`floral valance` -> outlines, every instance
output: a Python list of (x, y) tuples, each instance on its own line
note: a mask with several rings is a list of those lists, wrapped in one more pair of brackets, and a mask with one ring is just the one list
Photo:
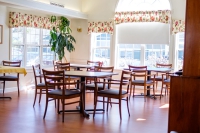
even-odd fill
[(185, 32), (185, 21), (183, 20), (173, 20), (172, 23), (172, 34), (175, 34), (179, 32)]
[(157, 22), (166, 23), (170, 23), (171, 17), (171, 11), (169, 10), (160, 10), (158, 11), (139, 11), (123, 12), (116, 12), (114, 18), (115, 25), (116, 24), (132, 22)]
[(37, 16), (29, 14), (23, 14), (15, 12), (10, 12), (9, 17), (9, 26), (10, 28), (17, 27), (32, 27), (36, 28), (51, 29), (52, 26), (57, 24), (59, 22), (57, 22), (53, 24), (51, 24), (50, 19), (51, 18), (45, 17)]
[(113, 34), (113, 28), (114, 26), (112, 21), (110, 22), (88, 22), (88, 34), (93, 33), (91, 32), (98, 33), (106, 33)]

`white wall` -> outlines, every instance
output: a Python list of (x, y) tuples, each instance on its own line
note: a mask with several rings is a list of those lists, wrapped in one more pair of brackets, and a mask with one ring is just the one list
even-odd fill
[[(73, 19), (71, 21), (72, 35), (75, 37), (76, 41), (75, 47), (75, 51), (70, 54), (70, 62), (81, 63), (82, 63), (86, 64), (87, 60), (91, 59), (90, 58), (90, 35), (87, 34), (87, 30), (88, 22), (87, 20)], [(78, 32), (77, 29), (78, 27), (82, 28), (82, 32)]]
[(0, 25), (3, 25), (3, 42), (4, 43), (0, 44), (0, 62), (3, 60), (8, 60), (9, 58), (9, 36), (8, 21), (8, 16), (9, 16), (7, 11), (7, 7), (3, 6), (0, 5)]

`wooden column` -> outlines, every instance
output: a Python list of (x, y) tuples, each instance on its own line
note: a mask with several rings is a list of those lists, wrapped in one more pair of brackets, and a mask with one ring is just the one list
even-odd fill
[(183, 76), (173, 76), (171, 80), (170, 91), (169, 114), (168, 129), (168, 133), (170, 133), (170, 131), (176, 131), (179, 133), (200, 133), (200, 16), (199, 12), (200, 8), (200, 0), (187, 0), (186, 5), (186, 23), (185, 36), (184, 57), (183, 72)]
[(183, 75), (188, 76), (200, 76), (200, 16), (199, 12), (200, 8), (200, 1), (198, 0), (187, 0), (186, 7), (185, 33), (185, 37), (184, 54), (183, 73)]

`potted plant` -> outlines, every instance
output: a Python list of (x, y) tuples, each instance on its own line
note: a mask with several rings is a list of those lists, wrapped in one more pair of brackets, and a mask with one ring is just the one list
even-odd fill
[[(52, 27), (52, 29), (50, 31), (50, 38), (49, 42), (51, 46), (51, 51), (54, 51), (58, 56), (59, 61), (60, 59), (61, 61), (65, 54), (64, 48), (68, 49), (66, 50), (70, 52), (71, 52), (75, 50), (73, 43), (76, 43), (76, 41), (74, 37), (71, 34), (72, 31), (69, 26), (70, 24), (70, 22), (66, 17), (62, 16), (57, 18), (56, 16), (51, 16), (51, 18), (50, 20), (52, 24), (54, 24), (56, 25)], [(59, 23), (57, 24), (54, 23)]]

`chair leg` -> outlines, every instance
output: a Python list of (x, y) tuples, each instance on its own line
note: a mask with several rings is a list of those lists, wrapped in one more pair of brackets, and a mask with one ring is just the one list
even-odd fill
[(135, 84), (133, 87), (133, 96), (134, 98), (135, 88)]
[(168, 94), (168, 85), (166, 85), (166, 86), (167, 96)]
[(130, 86), (130, 92), (129, 101), (132, 93), (132, 83)]
[(18, 93), (18, 97), (20, 95), (19, 88), (19, 80), (17, 80)]
[(129, 101), (128, 97), (126, 98), (127, 104), (127, 108), (129, 116), (130, 116), (129, 105)]
[(97, 103), (97, 98), (96, 96), (95, 102), (93, 115), (93, 119), (95, 116)]
[(103, 110), (105, 110), (105, 97), (103, 97)]
[(42, 89), (40, 89), (39, 100), (39, 104), (41, 101)]
[(5, 88), (5, 81), (3, 81), (3, 94), (4, 96)]
[(55, 103), (55, 109), (56, 107), (56, 99), (54, 99)]
[[(62, 107), (62, 112), (63, 110), (62, 115), (62, 122), (64, 122), (64, 116), (65, 112), (64, 114), (65, 107), (64, 109), (65, 105), (63, 102)], [(63, 100), (64, 102), (64, 99)]]
[(146, 91), (147, 91), (145, 86), (144, 91), (144, 100), (146, 103)]
[(162, 82), (161, 91), (160, 98), (161, 100), (163, 88), (164, 86)]
[(108, 111), (108, 107), (110, 99), (111, 98), (107, 98), (107, 113)]
[(121, 112), (121, 99), (119, 99), (119, 108), (120, 120), (122, 119)]
[(156, 81), (156, 91), (158, 86), (158, 81)]
[(156, 99), (155, 94), (155, 86), (153, 84), (153, 91), (154, 99)]
[[(58, 105), (57, 109), (57, 113), (60, 114), (59, 110), (60, 104), (60, 99), (57, 99), (57, 103)], [(55, 100), (56, 100), (56, 99), (55, 98)]]
[(46, 97), (46, 101), (45, 110), (43, 117), (44, 120), (46, 115), (48, 104), (48, 97)]
[(36, 101), (37, 93), (37, 89), (35, 87), (35, 94), (33, 106), (34, 107)]

